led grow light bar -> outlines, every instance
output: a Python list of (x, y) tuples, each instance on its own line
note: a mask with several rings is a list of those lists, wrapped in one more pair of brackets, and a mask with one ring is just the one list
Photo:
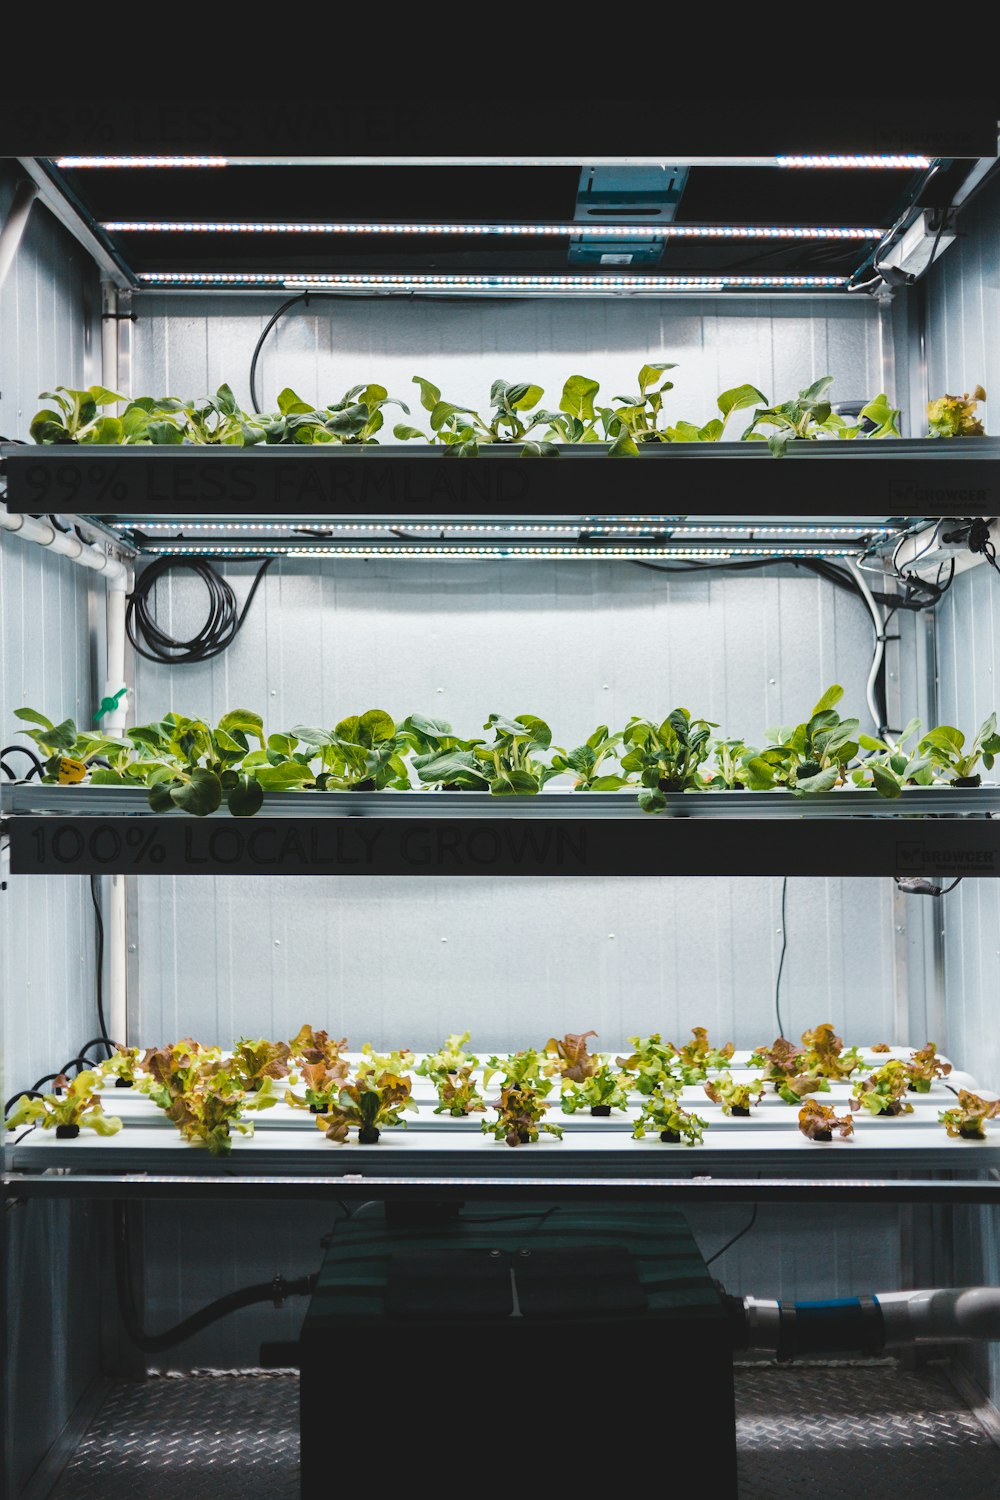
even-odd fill
[(845, 288), (849, 278), (837, 276), (771, 276), (751, 275), (627, 277), (623, 276), (491, 275), (387, 275), (336, 274), (291, 275), (287, 272), (268, 273), (240, 272), (160, 272), (139, 272), (139, 282), (149, 286), (247, 286), (280, 286), (290, 290), (323, 290), (404, 292), (414, 290), (432, 290), (448, 294), (467, 291), (586, 292), (603, 291), (641, 293), (657, 293), (684, 290), (703, 292), (735, 287), (769, 289), (791, 288), (828, 289)]
[(415, 223), (264, 221), (118, 221), (103, 221), (101, 228), (110, 233), (275, 234), (292, 235), (545, 237), (590, 235), (598, 228), (600, 238), (627, 238), (771, 240), (835, 240), (864, 241), (881, 239), (887, 231), (876, 227), (816, 226), (753, 226), (694, 225), (654, 222), (628, 224), (591, 221), (555, 224), (495, 223)]
[(499, 543), (453, 544), (438, 542), (385, 544), (358, 540), (354, 544), (326, 545), (232, 543), (216, 546), (207, 542), (201, 545), (159, 544), (156, 549), (159, 555), (180, 556), (222, 555), (231, 557), (267, 555), (297, 557), (328, 556), (338, 558), (505, 558), (534, 559), (553, 558), (586, 560), (603, 559), (645, 560), (652, 557), (682, 561), (725, 560), (732, 558), (857, 558), (859, 548), (806, 547), (798, 546), (786, 549), (748, 546), (676, 548), (656, 545), (630, 546), (612, 544), (608, 546), (541, 544), (528, 546)]
[(802, 168), (827, 168), (897, 170), (927, 169), (931, 158), (916, 153), (854, 153), (838, 154), (734, 156), (674, 156), (667, 163), (659, 156), (533, 156), (423, 157), (384, 155), (258, 156), (66, 155), (55, 158), (55, 165), (63, 169), (186, 168), (235, 166), (376, 166), (393, 167), (481, 166), (526, 167), (557, 166), (580, 167), (584, 161), (591, 166)]
[[(369, 532), (397, 525), (412, 533), (439, 536), (442, 531), (480, 535), (493, 525), (511, 534), (537, 534), (542, 531), (559, 535), (657, 535), (669, 530), (671, 536), (737, 536), (777, 538), (789, 538), (791, 534), (820, 532), (832, 538), (855, 538), (861, 533), (867, 536), (897, 536), (900, 527), (866, 523), (852, 526), (792, 521), (786, 526), (739, 523), (712, 525), (688, 525), (670, 517), (649, 517), (610, 521), (597, 517), (584, 517), (575, 522), (549, 521), (542, 517), (530, 523), (491, 522), (489, 518), (474, 522), (455, 522), (446, 518), (432, 522), (411, 522), (403, 516), (363, 522), (309, 522), (310, 529), (330, 535)], [(242, 534), (287, 533), (296, 529), (297, 521), (273, 522), (149, 522), (142, 518), (120, 518), (118, 525), (140, 529), (145, 534), (230, 533)]]

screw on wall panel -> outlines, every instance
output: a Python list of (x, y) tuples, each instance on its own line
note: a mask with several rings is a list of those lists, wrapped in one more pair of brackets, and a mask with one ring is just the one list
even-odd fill
[(134, 943), (130, 943), (128, 946), (128, 952), (133, 953), (137, 952), (137, 945)]

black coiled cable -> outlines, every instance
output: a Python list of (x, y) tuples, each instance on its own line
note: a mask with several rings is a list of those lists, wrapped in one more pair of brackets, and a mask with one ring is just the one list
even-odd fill
[[(217, 656), (232, 643), (242, 626), (262, 577), (275, 559), (266, 557), (259, 568), (242, 609), (238, 608), (237, 598), (229, 582), (205, 559), (167, 557), (155, 559), (138, 577), (126, 606), (126, 629), (130, 642), (139, 655), (150, 661), (172, 664), (190, 664), (203, 662)], [(205, 584), (209, 598), (209, 612), (206, 621), (192, 638), (185, 640), (175, 639), (159, 626), (153, 614), (151, 596), (159, 579), (174, 569), (182, 569), (196, 574)]]

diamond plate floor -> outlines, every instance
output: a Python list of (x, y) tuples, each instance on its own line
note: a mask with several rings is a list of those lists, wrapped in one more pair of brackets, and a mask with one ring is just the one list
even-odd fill
[[(894, 1366), (758, 1366), (735, 1367), (740, 1500), (842, 1500), (849, 1495), (899, 1494), (910, 1500), (996, 1500), (1000, 1493), (1000, 1450), (939, 1368), (909, 1372)], [(298, 1500), (298, 1378), (286, 1373), (192, 1375), (118, 1386), (111, 1392), (52, 1493), (49, 1500), (148, 1500)]]

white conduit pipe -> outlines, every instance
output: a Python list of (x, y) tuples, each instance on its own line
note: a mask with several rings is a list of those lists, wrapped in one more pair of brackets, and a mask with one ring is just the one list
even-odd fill
[(913, 1343), (1000, 1340), (1000, 1289), (989, 1287), (971, 1287), (958, 1289), (920, 1290), (875, 1294), (882, 1315), (885, 1332), (885, 1348), (913, 1345)]
[[(72, 532), (62, 533), (48, 521), (25, 515), (13, 515), (0, 510), (0, 528), (29, 540), (103, 577), (107, 581), (106, 670), (104, 697), (113, 697), (125, 684), (126, 635), (125, 620), (129, 570), (122, 562), (83, 542)], [(126, 890), (124, 875), (110, 876), (110, 889), (107, 914), (109, 971), (107, 1022), (113, 1040), (125, 1042), (127, 1035), (126, 974), (127, 969)], [(101, 727), (110, 737), (121, 737), (127, 723), (127, 703), (124, 694), (114, 711), (104, 716)]]
[(129, 574), (124, 564), (94, 547), (83, 542), (73, 533), (62, 533), (48, 521), (26, 515), (18, 515), (0, 511), (0, 529), (16, 534), (76, 563), (104, 576), (112, 584), (124, 590)]

